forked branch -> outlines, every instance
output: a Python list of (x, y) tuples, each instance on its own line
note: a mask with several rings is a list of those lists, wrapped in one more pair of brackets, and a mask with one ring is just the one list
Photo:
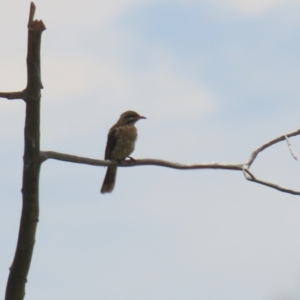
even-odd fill
[(42, 151), (40, 157), (42, 163), (48, 159), (53, 159), (67, 162), (97, 166), (103, 166), (116, 165), (119, 167), (130, 167), (147, 165), (151, 165), (164, 167), (183, 170), (202, 169), (218, 169), (229, 170), (242, 171), (247, 180), (254, 182), (279, 190), (279, 191), (296, 195), (300, 195), (300, 191), (289, 189), (270, 182), (264, 181), (257, 178), (249, 171), (250, 167), (257, 157), (259, 153), (279, 142), (286, 140), (288, 141), (288, 146), (293, 157), (296, 157), (292, 150), (288, 137), (296, 136), (300, 134), (300, 129), (274, 139), (260, 146), (252, 152), (247, 162), (237, 164), (217, 163), (213, 162), (211, 163), (189, 164), (182, 164), (163, 160), (155, 159), (124, 160), (120, 162), (101, 160), (94, 159), (50, 151)]
[[(258, 148), (254, 151), (252, 153), (248, 161), (245, 165), (249, 166), (247, 167), (249, 168), (256, 158), (258, 154), (267, 148), (277, 143), (285, 140), (290, 137), (296, 136), (300, 134), (300, 129), (297, 130), (292, 132), (278, 137), (264, 144)], [(291, 151), (291, 148), (290, 149)]]

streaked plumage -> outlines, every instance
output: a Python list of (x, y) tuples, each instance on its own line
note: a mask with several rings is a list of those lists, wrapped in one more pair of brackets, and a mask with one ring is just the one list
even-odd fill
[[(135, 144), (137, 137), (137, 130), (134, 125), (137, 121), (141, 119), (146, 119), (142, 116), (133, 111), (125, 111), (120, 117), (117, 123), (109, 130), (105, 152), (105, 159), (112, 160), (123, 160), (127, 158), (134, 150)], [(102, 184), (101, 193), (107, 193), (112, 191), (114, 187), (115, 183), (117, 168), (116, 166), (111, 166), (107, 168), (106, 175)]]

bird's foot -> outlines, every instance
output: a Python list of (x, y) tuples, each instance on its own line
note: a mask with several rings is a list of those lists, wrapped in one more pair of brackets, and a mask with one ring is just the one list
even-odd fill
[(136, 161), (133, 157), (129, 156), (128, 157), (131, 162), (135, 162)]

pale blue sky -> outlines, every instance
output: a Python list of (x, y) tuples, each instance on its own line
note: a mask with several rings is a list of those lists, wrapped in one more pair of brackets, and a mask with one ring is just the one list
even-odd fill
[[(122, 112), (132, 108), (148, 119), (137, 124), (139, 136), (133, 158), (158, 158), (185, 163), (210, 162), (244, 163), (254, 149), (272, 138), (299, 128), (300, 94), (300, 41), (300, 3), (295, 1), (265, 0), (183, 1), (121, 1), (36, 1), (36, 18), (43, 20), (47, 28), (42, 37), (42, 77), (44, 88), (42, 96), (41, 149), (103, 159), (107, 132)], [(210, 170), (180, 171), (155, 167), (119, 168), (115, 191), (109, 195), (101, 195), (99, 191), (106, 169), (47, 160), (42, 166), (40, 185), (40, 218), (32, 263), (28, 279), (26, 299), (182, 300), (254, 300), (294, 300), (300, 298), (300, 198), (279, 192), (246, 181), (239, 172)], [(9, 101), (2, 99), (0, 105), (1, 170), (0, 175), (1, 200), (0, 205), (0, 294), (4, 294), (8, 271), (15, 250), (21, 206), (21, 186), (23, 142), (24, 104), (20, 101)], [(26, 72), (27, 23), (30, 1), (3, 1), (0, 5), (0, 91), (19, 90), (25, 86)], [(293, 160), (286, 145), (282, 143), (263, 153), (252, 167), (255, 173), (265, 179), (299, 190), (299, 163)], [(295, 153), (300, 157), (300, 140), (296, 138), (291, 140)]]

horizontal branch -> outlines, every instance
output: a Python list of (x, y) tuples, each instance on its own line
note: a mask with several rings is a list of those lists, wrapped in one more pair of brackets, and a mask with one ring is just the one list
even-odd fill
[(221, 169), (234, 170), (243, 171), (243, 164), (235, 164), (213, 163), (189, 164), (182, 164), (163, 160), (157, 159), (148, 159), (128, 160), (120, 161), (120, 162), (104, 160), (91, 159), (89, 158), (76, 156), (62, 153), (50, 151), (42, 151), (41, 154), (41, 161), (43, 162), (49, 159), (53, 159), (67, 162), (83, 164), (91, 165), (96, 166), (105, 166), (116, 165), (119, 167), (128, 167), (149, 165), (166, 167), (170, 168), (183, 170), (200, 169)]
[(276, 143), (286, 140), (291, 153), (294, 158), (296, 158), (292, 150), (288, 137), (296, 136), (300, 134), (300, 129), (271, 140), (253, 151), (249, 159), (246, 163), (239, 164), (211, 163), (189, 164), (183, 164), (157, 159), (150, 159), (128, 160), (120, 161), (118, 162), (114, 161), (91, 159), (89, 158), (76, 156), (52, 151), (46, 151), (40, 152), (40, 158), (42, 163), (48, 159), (53, 159), (67, 162), (98, 166), (105, 166), (116, 165), (119, 167), (129, 167), (149, 165), (158, 166), (182, 170), (205, 169), (219, 169), (241, 171), (243, 172), (245, 178), (249, 181), (255, 182), (283, 192), (295, 195), (300, 195), (300, 191), (285, 188), (273, 183), (261, 180), (257, 178), (248, 170), (255, 160), (258, 154)]
[(24, 91), (12, 92), (0, 92), (0, 98), (5, 98), (9, 100), (22, 99), (24, 100), (26, 96), (26, 90), (22, 90)]

